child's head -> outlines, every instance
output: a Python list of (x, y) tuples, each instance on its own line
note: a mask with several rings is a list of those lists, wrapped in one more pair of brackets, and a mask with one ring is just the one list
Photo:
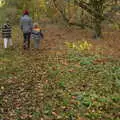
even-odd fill
[(33, 28), (39, 28), (39, 24), (38, 23), (34, 23), (33, 26)]
[(10, 23), (9, 19), (7, 17), (5, 21), (6, 23)]

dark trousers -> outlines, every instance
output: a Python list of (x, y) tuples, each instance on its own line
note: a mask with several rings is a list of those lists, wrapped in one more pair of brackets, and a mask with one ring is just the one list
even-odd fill
[(30, 48), (30, 39), (31, 33), (23, 33), (24, 39), (24, 49)]

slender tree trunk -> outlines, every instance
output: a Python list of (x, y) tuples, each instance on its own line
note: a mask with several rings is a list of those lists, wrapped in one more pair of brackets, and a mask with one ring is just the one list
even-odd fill
[(95, 0), (91, 0), (93, 8), (95, 9), (93, 10), (98, 12), (99, 13), (94, 15), (94, 19), (93, 24), (94, 22), (94, 27), (95, 35), (94, 35), (96, 39), (99, 38), (103, 37), (102, 36), (102, 24), (103, 20), (99, 18), (101, 17), (98, 17), (103, 15), (103, 8), (104, 0), (97, 0), (99, 1)]
[(85, 28), (84, 23), (83, 14), (84, 16), (84, 10), (81, 10), (80, 16), (81, 18), (80, 17), (81, 21), (81, 28), (84, 29)]
[(95, 39), (100, 38), (102, 37), (102, 26), (101, 28), (102, 21), (101, 21), (97, 19), (95, 19), (94, 22), (94, 29), (95, 33), (94, 38), (97, 38)]

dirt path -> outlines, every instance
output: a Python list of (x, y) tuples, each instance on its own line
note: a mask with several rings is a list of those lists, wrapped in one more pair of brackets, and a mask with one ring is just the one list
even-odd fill
[[(80, 28), (70, 27), (65, 27), (54, 25), (48, 25), (43, 29), (45, 29), (44, 36), (45, 36), (44, 40), (42, 40), (41, 44), (41, 48), (40, 49), (41, 53), (46, 54), (53, 53), (58, 54), (65, 53), (67, 48), (66, 47), (64, 43), (67, 41), (68, 42), (83, 41), (87, 41), (91, 43), (92, 43), (93, 46), (92, 51), (94, 52), (99, 50), (100, 53), (106, 55), (114, 56), (119, 58), (120, 56), (120, 31), (116, 31), (109, 29), (103, 30), (103, 38), (99, 40), (92, 39), (92, 36), (93, 34), (91, 30), (81, 30)], [(17, 47), (21, 47), (22, 41), (23, 40), (21, 32), (17, 32), (16, 34), (16, 31), (20, 31), (18, 29), (14, 32), (13, 30), (13, 35), (14, 45)], [(4, 47), (3, 46), (3, 42), (4, 41), (0, 40), (0, 48)], [(1, 37), (0, 39), (2, 39)]]

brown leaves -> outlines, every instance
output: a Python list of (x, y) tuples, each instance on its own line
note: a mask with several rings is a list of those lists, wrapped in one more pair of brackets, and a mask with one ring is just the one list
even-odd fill
[(93, 61), (93, 64), (104, 64), (110, 61), (108, 60), (110, 59), (104, 58), (102, 59), (97, 59)]
[(32, 116), (33, 115), (26, 114), (24, 113), (19, 117), (23, 120), (25, 120), (30, 118), (31, 120)]

